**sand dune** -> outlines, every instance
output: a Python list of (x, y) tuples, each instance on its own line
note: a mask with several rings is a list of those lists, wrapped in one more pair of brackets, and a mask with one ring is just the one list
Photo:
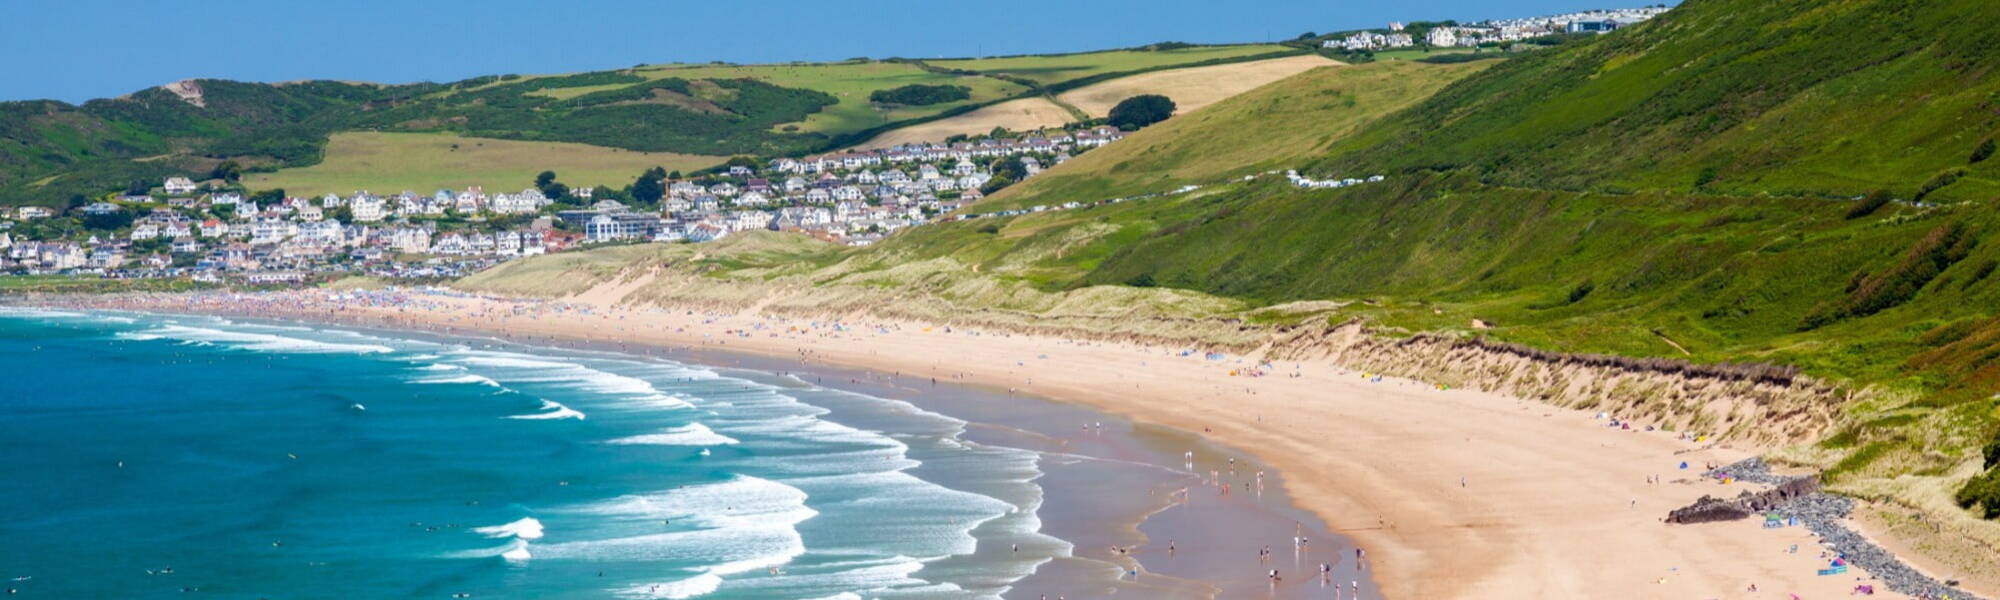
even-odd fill
[(1062, 94), (1057, 97), (1095, 117), (1105, 117), (1116, 103), (1132, 96), (1143, 94), (1158, 94), (1167, 96), (1176, 103), (1177, 113), (1184, 114), (1221, 100), (1311, 69), (1341, 63), (1316, 55), (1297, 56), (1249, 62), (1159, 71), (1126, 77), (1088, 86)]

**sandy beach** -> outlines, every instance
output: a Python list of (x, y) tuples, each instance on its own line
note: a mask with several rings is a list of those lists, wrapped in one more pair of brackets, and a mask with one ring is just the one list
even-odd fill
[(247, 295), (220, 294), (132, 297), (99, 301), (101, 307), (255, 316), (494, 336), (518, 341), (567, 340), (746, 353), (958, 383), (1071, 402), (1200, 435), (1205, 440), (1254, 454), (1285, 475), (1283, 486), (1294, 501), (1367, 551), (1373, 579), (1389, 598), (1819, 598), (1848, 595), (1869, 574), (1815, 575), (1827, 560), (1814, 534), (1800, 527), (1765, 529), (1756, 520), (1697, 525), (1666, 525), (1663, 516), (1703, 495), (1732, 496), (1749, 487), (1701, 478), (1702, 466), (1732, 463), (1751, 453), (1689, 440), (1671, 432), (1613, 428), (1595, 415), (1513, 398), (1361, 373), (1318, 361), (1262, 364), (1254, 357), (1212, 355), (1201, 349), (1102, 343), (958, 328), (945, 324), (777, 317), (751, 310), (731, 313), (616, 305), (620, 286), (612, 285), (563, 301), (518, 300), (447, 293), (302, 291)]

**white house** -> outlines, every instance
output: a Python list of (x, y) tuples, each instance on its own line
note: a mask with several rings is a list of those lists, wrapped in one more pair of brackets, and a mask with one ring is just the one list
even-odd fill
[(1436, 27), (1429, 30), (1426, 36), (1426, 43), (1433, 47), (1453, 47), (1458, 45), (1458, 37), (1455, 31), (1449, 27)]
[(349, 204), (353, 219), (358, 222), (378, 222), (384, 219), (386, 215), (385, 207), (386, 202), (379, 198), (363, 194), (355, 196)]
[(163, 187), (166, 193), (170, 195), (185, 195), (193, 193), (196, 189), (195, 183), (188, 178), (176, 176), (167, 178), (163, 183)]

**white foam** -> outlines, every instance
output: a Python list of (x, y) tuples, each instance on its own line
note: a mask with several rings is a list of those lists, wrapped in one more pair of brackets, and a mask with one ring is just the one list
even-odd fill
[(418, 368), (421, 370), (428, 371), (461, 371), (466, 369), (463, 366), (447, 364), (430, 364)]
[(591, 392), (643, 402), (649, 407), (666, 408), (685, 408), (691, 406), (684, 401), (661, 391), (645, 380), (609, 372), (575, 363), (516, 353), (483, 351), (461, 351), (455, 361), (468, 366), (493, 368), (523, 372), (518, 374), (501, 372), (488, 373), (502, 381), (536, 383), (573, 383), (578, 387)]
[(447, 554), (446, 556), (452, 558), (486, 558), (501, 557), (511, 561), (523, 561), (531, 558), (526, 540), (516, 538), (503, 545), (492, 547), (468, 550)]
[(87, 316), (80, 313), (48, 309), (21, 307), (0, 307), (0, 316), (7, 316), (31, 318), (75, 318)]
[(158, 335), (138, 332), (119, 332), (113, 335), (115, 338), (133, 341), (148, 341), (161, 339), (162, 336)]
[(525, 542), (521, 542), (511, 549), (501, 554), (502, 558), (510, 562), (525, 562), (532, 558), (532, 557)]
[(712, 573), (703, 573), (690, 578), (669, 582), (634, 586), (615, 592), (618, 596), (630, 598), (644, 598), (677, 600), (709, 594), (717, 590), (722, 583), (721, 577)]
[(475, 528), (474, 532), (493, 538), (514, 538), (524, 540), (531, 540), (538, 539), (544, 536), (544, 527), (540, 521), (532, 517), (526, 517), (501, 525)]
[(705, 565), (703, 574), (723, 576), (784, 565), (806, 551), (796, 525), (819, 514), (805, 504), (808, 495), (798, 489), (773, 481), (743, 475), (723, 482), (684, 487), (653, 494), (631, 495), (557, 511), (611, 520), (654, 524), (670, 518), (677, 527), (691, 526), (695, 529), (537, 546), (542, 557), (591, 560), (673, 560)]
[(136, 333), (139, 335), (151, 335), (157, 338), (168, 338), (199, 345), (219, 343), (247, 350), (269, 352), (296, 353), (346, 353), (365, 354), (394, 352), (394, 348), (376, 344), (339, 343), (261, 333), (226, 330), (178, 325), (165, 325)]
[(557, 402), (542, 399), (542, 408), (545, 412), (526, 415), (516, 415), (507, 417), (513, 419), (542, 420), (571, 418), (579, 420), (585, 419), (586, 415)]
[(691, 424), (667, 429), (657, 433), (632, 436), (610, 440), (608, 444), (631, 445), (707, 446), (739, 444), (739, 440), (717, 433), (700, 423)]
[(483, 376), (471, 374), (464, 374), (460, 375), (417, 379), (412, 383), (425, 384), (479, 384), (497, 388), (502, 387), (498, 382)]

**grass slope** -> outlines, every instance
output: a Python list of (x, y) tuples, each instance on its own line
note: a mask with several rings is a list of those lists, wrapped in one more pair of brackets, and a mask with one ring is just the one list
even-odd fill
[[(1136, 282), (1192, 290), (1261, 305), (1327, 300), (1354, 300), (1329, 318), (1363, 317), (1394, 329), (1455, 332), (1565, 351), (1798, 365), (1817, 376), (1872, 390), (1846, 407), (1846, 421), (1820, 443), (1791, 450), (1789, 458), (1823, 467), (1837, 489), (1895, 500), (1943, 519), (1970, 519), (1937, 494), (1980, 472), (1978, 451), (2000, 428), (2000, 281), (2000, 183), (1993, 160), (1968, 165), (1973, 150), (2000, 128), (2000, 32), (1986, 27), (2000, 5), (1966, 0), (1846, 0), (1817, 2), (1692, 0), (1665, 17), (1629, 30), (1490, 65), (1386, 117), (1367, 120), (1320, 144), (1294, 137), (1318, 174), (1392, 174), (1388, 182), (1340, 190), (1305, 191), (1277, 182), (1237, 184), (1058, 217), (1022, 216), (985, 235), (978, 221), (913, 232), (882, 243), (879, 251), (1009, 262), (1022, 280), (1047, 290)], [(1158, 126), (994, 197), (992, 206), (1057, 203), (1159, 188), (1244, 164), (1212, 149), (1258, 142), (1260, 90)], [(1901, 199), (1863, 215), (1850, 197), (1879, 187)], [(1294, 102), (1286, 124), (1301, 128), (1339, 113)], [(1035, 250), (1034, 239), (1071, 240), (1063, 253)], [(1007, 237), (1032, 222), (1032, 235)], [(1266, 89), (1325, 74), (1320, 70)]]
[(1391, 114), (1422, 99), (1451, 82), (1484, 68), (1490, 63), (1431, 64), (1406, 61), (1389, 61), (1359, 65), (1322, 67), (1256, 89), (1144, 129), (1119, 142), (1088, 152), (1065, 164), (1000, 192), (980, 205), (982, 209), (1096, 200), (1138, 193), (1165, 191), (1187, 183), (1202, 183), (1264, 170), (1289, 168), (1311, 159), (1363, 124)]
[[(1974, 147), (2000, 130), (2000, 79), (1992, 76), (2000, 50), (2000, 32), (1984, 25), (2000, 18), (2000, 4), (1970, 0), (1694, 0), (1648, 23), (1549, 52), (1528, 52), (1448, 90), (1340, 145), (1319, 168), (1333, 172), (1361, 169), (1468, 169), (1495, 183), (1571, 189), (1703, 189), (1740, 194), (1854, 195), (1886, 187), (1908, 196), (1942, 169), (1963, 166)], [(1983, 199), (2000, 190), (1990, 163), (1941, 193), (1946, 198)]]
[(537, 173), (553, 169), (564, 183), (573, 187), (611, 186), (615, 188), (627, 185), (641, 172), (656, 165), (671, 170), (694, 170), (722, 163), (723, 157), (640, 152), (574, 143), (521, 141), (463, 137), (451, 134), (346, 132), (332, 135), (325, 152), (327, 158), (314, 166), (245, 175), (244, 184), (254, 189), (283, 189), (294, 195), (348, 194), (360, 189), (389, 194), (408, 189), (422, 193), (441, 188), (454, 190), (477, 184), (494, 193), (528, 187)]

